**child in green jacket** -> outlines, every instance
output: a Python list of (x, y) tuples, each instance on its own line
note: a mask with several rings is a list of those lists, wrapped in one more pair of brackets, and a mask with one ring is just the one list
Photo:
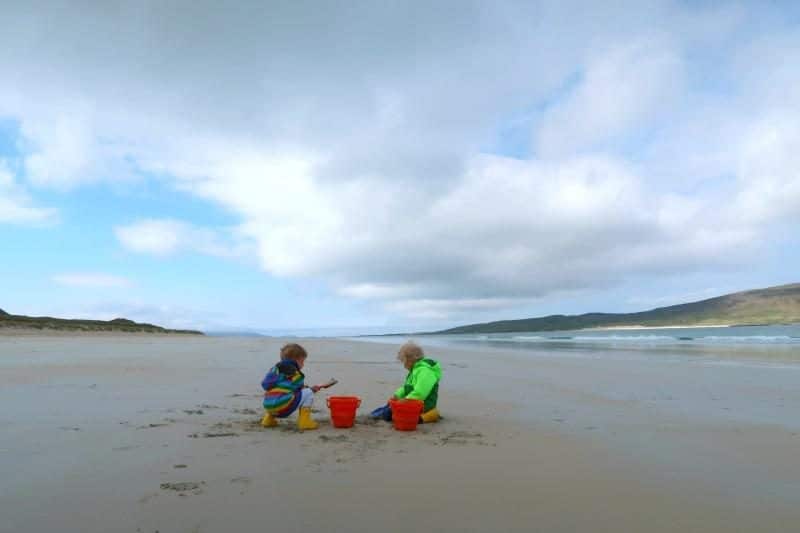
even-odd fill
[(404, 384), (395, 391), (393, 398), (398, 399), (412, 399), (424, 401), (423, 412), (420, 418), (422, 422), (429, 423), (439, 421), (439, 413), (437, 407), (439, 383), (442, 373), (441, 367), (438, 362), (425, 357), (422, 347), (410, 341), (401, 346), (396, 357), (403, 365), (409, 371)]

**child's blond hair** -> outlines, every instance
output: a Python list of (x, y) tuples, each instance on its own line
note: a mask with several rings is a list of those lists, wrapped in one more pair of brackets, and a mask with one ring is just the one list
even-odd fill
[(397, 355), (397, 359), (403, 363), (411, 362), (415, 362), (424, 358), (424, 351), (419, 345), (412, 341), (408, 341), (401, 346)]
[(291, 360), (296, 361), (308, 358), (307, 357), (307, 353), (305, 349), (300, 345), (296, 343), (288, 343), (281, 348), (280, 352), (280, 356), (281, 360)]

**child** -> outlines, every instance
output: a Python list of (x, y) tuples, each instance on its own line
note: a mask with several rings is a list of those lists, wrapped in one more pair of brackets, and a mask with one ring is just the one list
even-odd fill
[(280, 353), (281, 360), (267, 373), (262, 383), (262, 387), (265, 391), (263, 403), (265, 413), (261, 423), (263, 427), (273, 427), (278, 425), (276, 418), (285, 418), (292, 414), (299, 407), (297, 426), (299, 430), (312, 430), (318, 428), (318, 423), (311, 418), (311, 409), (313, 402), (314, 394), (319, 390), (319, 386), (306, 387), (304, 383), (304, 375), (301, 370), (307, 357), (307, 353), (303, 347), (298, 344), (290, 343), (282, 347)]
[(440, 417), (437, 407), (439, 383), (442, 373), (439, 363), (431, 359), (425, 357), (422, 348), (414, 342), (410, 341), (401, 346), (396, 357), (409, 372), (403, 385), (395, 391), (393, 398), (400, 399), (415, 399), (424, 401), (423, 411), (420, 420), (426, 423), (437, 422)]

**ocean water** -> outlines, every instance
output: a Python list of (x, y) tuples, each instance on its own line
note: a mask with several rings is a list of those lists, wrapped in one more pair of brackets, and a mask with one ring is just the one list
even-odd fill
[(702, 359), (720, 364), (742, 364), (746, 361), (779, 364), (800, 365), (800, 324), (796, 325), (674, 328), (621, 329), (607, 330), (538, 331), (488, 334), (442, 334), (362, 337), (362, 339), (377, 342), (399, 343), (408, 337), (430, 346), (470, 348), (496, 348), (525, 351), (535, 355), (554, 357), (612, 358), (673, 358)]

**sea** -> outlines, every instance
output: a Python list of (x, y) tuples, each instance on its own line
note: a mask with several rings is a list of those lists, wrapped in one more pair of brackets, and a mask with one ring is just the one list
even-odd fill
[(526, 351), (533, 354), (550, 356), (637, 358), (668, 357), (704, 358), (737, 361), (762, 361), (766, 363), (800, 363), (800, 324), (787, 325), (712, 327), (677, 327), (618, 329), (591, 329), (564, 331), (537, 331), (484, 334), (428, 334), (367, 336), (360, 339), (375, 342), (398, 343), (405, 339), (413, 339), (428, 346), (468, 348), (495, 348)]

